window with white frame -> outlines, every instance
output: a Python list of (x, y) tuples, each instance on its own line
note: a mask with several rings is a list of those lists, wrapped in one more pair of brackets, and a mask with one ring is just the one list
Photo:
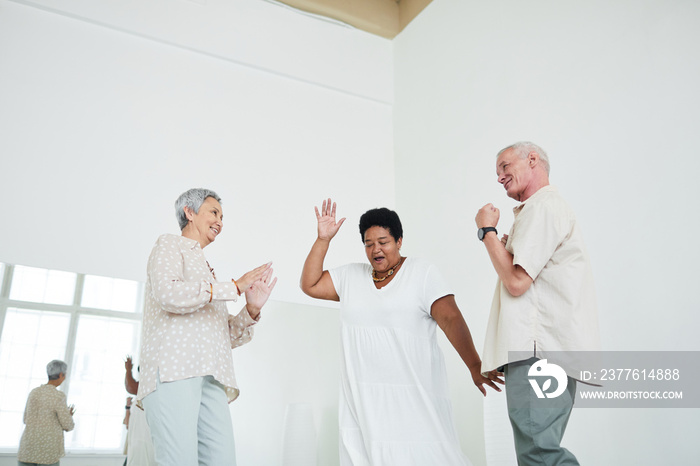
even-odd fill
[(46, 363), (58, 358), (68, 364), (67, 380), (58, 388), (66, 393), (68, 404), (75, 405), (75, 429), (65, 435), (65, 451), (79, 453), (120, 452), (124, 446), (125, 430), (123, 424), (125, 400), (127, 396), (124, 385), (124, 360), (126, 355), (132, 355), (137, 366), (144, 287), (138, 282), (0, 263), (0, 450), (16, 451), (24, 428), (23, 417), (26, 400), (30, 390), (47, 382)]

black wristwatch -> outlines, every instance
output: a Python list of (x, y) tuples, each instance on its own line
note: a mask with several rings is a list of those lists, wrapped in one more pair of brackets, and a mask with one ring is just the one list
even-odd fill
[(485, 227), (483, 228), (479, 228), (477, 234), (479, 241), (483, 241), (485, 236), (487, 233), (492, 231), (496, 233), (496, 236), (498, 233), (495, 227)]

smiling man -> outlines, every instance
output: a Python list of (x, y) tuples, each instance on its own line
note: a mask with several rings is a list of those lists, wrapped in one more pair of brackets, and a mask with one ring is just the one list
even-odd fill
[[(482, 372), (492, 374), (497, 370), (505, 371), (508, 408), (519, 465), (579, 465), (575, 456), (560, 445), (574, 402), (577, 372), (560, 357), (565, 351), (590, 351), (599, 349), (597, 307), (590, 263), (573, 211), (549, 182), (549, 160), (544, 150), (531, 142), (519, 142), (499, 151), (497, 158), (497, 175), (508, 196), (520, 202), (514, 209), (514, 222), (508, 235), (498, 238), (496, 229), (501, 212), (490, 203), (482, 207), (476, 217), (479, 239), (484, 243), (498, 278), (490, 315), (483, 355)], [(539, 400), (528, 380), (528, 370), (540, 359), (554, 360), (568, 375), (566, 390), (560, 396)], [(513, 352), (528, 354), (528, 358), (513, 356)]]

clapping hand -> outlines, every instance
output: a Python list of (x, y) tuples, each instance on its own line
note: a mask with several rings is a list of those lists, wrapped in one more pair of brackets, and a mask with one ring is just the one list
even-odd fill
[(271, 270), (271, 261), (248, 272), (236, 281), (240, 293), (246, 293), (249, 288), (257, 281), (261, 279), (265, 273)]
[(332, 203), (330, 197), (328, 200), (324, 200), (322, 204), (321, 214), (315, 206), (315, 211), (318, 223), (318, 238), (322, 240), (329, 241), (334, 237), (345, 220), (345, 217), (336, 222), (336, 203)]
[(245, 291), (246, 301), (246, 307), (250, 315), (253, 319), (257, 319), (261, 309), (267, 301), (277, 281), (277, 278), (271, 279), (273, 270), (272, 268), (267, 268), (259, 280), (255, 282)]

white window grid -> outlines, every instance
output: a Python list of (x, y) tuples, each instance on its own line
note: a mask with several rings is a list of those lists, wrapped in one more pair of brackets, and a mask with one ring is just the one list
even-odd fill
[[(15, 265), (0, 263), (0, 338), (2, 337), (8, 310), (13, 309), (31, 311), (46, 311), (65, 314), (70, 316), (70, 320), (65, 352), (61, 359), (68, 363), (68, 376), (59, 389), (67, 394), (69, 404), (71, 400), (71, 380), (75, 369), (76, 341), (78, 334), (78, 328), (81, 317), (101, 317), (107, 319), (115, 319), (136, 323), (132, 349), (127, 352), (137, 358), (140, 344), (140, 324), (142, 319), (143, 305), (143, 283), (138, 283), (138, 296), (134, 312), (92, 308), (81, 305), (86, 274), (76, 273), (76, 280), (72, 303), (66, 305), (9, 299)], [(72, 433), (66, 433), (66, 453), (90, 454), (99, 453), (122, 453), (126, 433), (125, 429), (117, 427), (122, 436), (110, 446), (95, 445), (94, 434), (90, 438), (94, 441), (88, 445), (79, 445), (72, 449), (70, 443)], [(0, 453), (16, 453), (19, 443), (19, 436), (15, 447), (0, 446)], [(120, 379), (124, 379), (124, 365), (122, 360), (115, 367), (120, 371)], [(128, 395), (124, 389), (122, 397), (113, 402), (120, 404), (124, 402)], [(95, 422), (95, 428), (99, 428), (100, 422)], [(23, 412), (24, 405), (18, 408)], [(45, 377), (40, 383), (46, 383)], [(34, 382), (32, 388), (39, 385)], [(2, 422), (2, 417), (0, 412), (0, 422)], [(21, 430), (25, 429), (22, 423)], [(123, 417), (123, 412), (119, 415)]]

